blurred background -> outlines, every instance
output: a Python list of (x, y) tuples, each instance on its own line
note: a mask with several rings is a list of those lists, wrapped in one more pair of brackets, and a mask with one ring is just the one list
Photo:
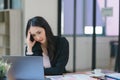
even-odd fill
[[(47, 20), (51, 27), (55, 35), (63, 36), (67, 38), (69, 42), (70, 48), (69, 62), (68, 63), (66, 67), (68, 71), (81, 71), (90, 70), (94, 68), (106, 69), (115, 71), (115, 68), (116, 56), (118, 52), (118, 45), (119, 25), (119, 0), (68, 0), (0, 0), (0, 56), (9, 55), (15, 55), (19, 56), (24, 55), (25, 43), (26, 43), (25, 38), (26, 38), (25, 33), (26, 24), (28, 20), (32, 17), (37, 16), (42, 16)], [(94, 29), (95, 27), (95, 37), (93, 37)]]

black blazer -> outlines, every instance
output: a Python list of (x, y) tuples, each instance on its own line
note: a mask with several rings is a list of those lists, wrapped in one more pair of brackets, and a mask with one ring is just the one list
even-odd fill
[[(55, 38), (56, 47), (54, 48), (56, 48), (55, 51), (54, 55), (55, 55), (52, 61), (50, 61), (51, 65), (51, 68), (44, 68), (45, 75), (60, 75), (66, 72), (66, 71), (65, 67), (68, 61), (69, 55), (69, 44), (66, 38), (64, 37), (55, 36), (54, 38)], [(42, 50), (39, 42), (36, 42), (32, 50), (33, 51), (33, 55), (30, 56), (42, 56)], [(27, 54), (25, 55), (28, 56)], [(26, 51), (27, 52), (27, 48)]]

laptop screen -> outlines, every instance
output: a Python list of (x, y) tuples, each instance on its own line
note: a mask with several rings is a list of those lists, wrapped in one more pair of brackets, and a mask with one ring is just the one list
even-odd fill
[(4, 56), (3, 58), (7, 60), (9, 64), (10, 63), (11, 63), (11, 67), (8, 73), (8, 74), (12, 74), (12, 76), (16, 79), (26, 79), (27, 80), (28, 79), (33, 80), (31, 79), (36, 80), (44, 80), (44, 73), (43, 62), (43, 58), (40, 56)]

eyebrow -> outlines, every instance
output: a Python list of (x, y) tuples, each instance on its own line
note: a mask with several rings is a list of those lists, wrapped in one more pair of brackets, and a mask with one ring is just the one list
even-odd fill
[[(37, 30), (39, 31), (34, 32), (37, 33), (42, 31)], [(36, 34), (32, 34), (30, 35), (34, 35)]]

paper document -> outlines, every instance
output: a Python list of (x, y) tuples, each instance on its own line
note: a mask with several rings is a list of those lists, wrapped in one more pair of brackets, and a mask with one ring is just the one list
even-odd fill
[(90, 76), (83, 74), (68, 74), (61, 76), (62, 75), (58, 76), (46, 76), (46, 77), (51, 79), (52, 80), (97, 80), (95, 79), (90, 77)]

